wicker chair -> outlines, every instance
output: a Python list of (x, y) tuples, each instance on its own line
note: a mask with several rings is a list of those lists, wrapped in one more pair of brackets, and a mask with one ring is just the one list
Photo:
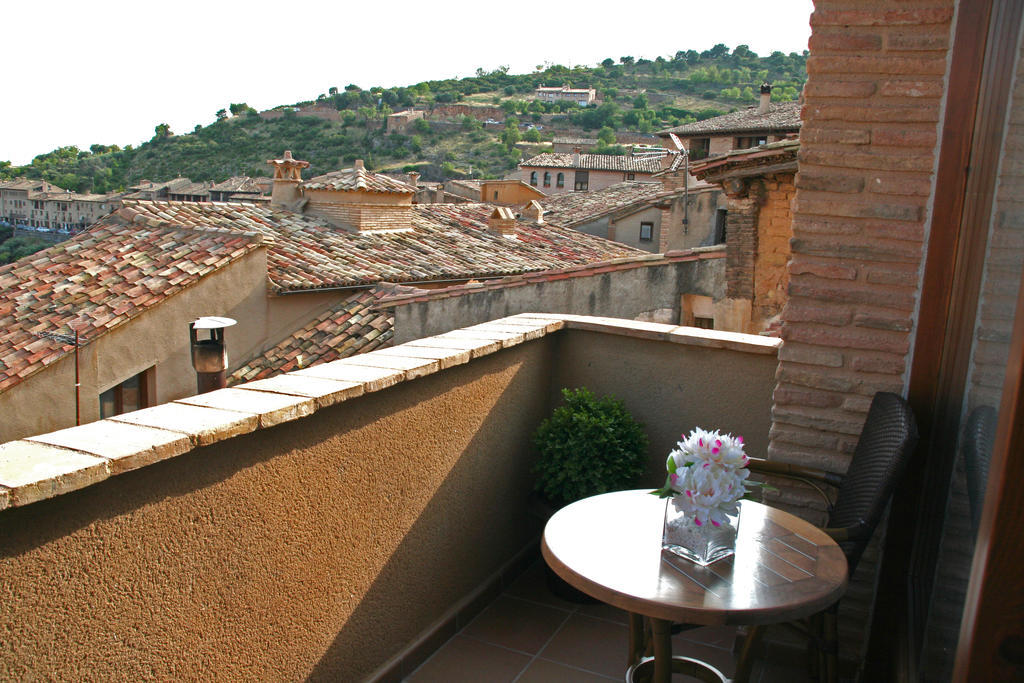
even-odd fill
[[(854, 454), (848, 469), (844, 475), (800, 466), (752, 459), (750, 467), (752, 471), (804, 481), (824, 493), (817, 484), (822, 483), (839, 489), (835, 502), (829, 505), (829, 515), (825, 531), (837, 541), (846, 556), (851, 577), (885, 510), (917, 442), (918, 434), (913, 414), (907, 402), (896, 394), (880, 392), (874, 396)], [(795, 626), (808, 637), (812, 652), (811, 664), (816, 674), (829, 681), (837, 680), (838, 647), (837, 626), (838, 602), (824, 611)], [(741, 652), (735, 681), (748, 680), (752, 665), (752, 654), (763, 634), (763, 626), (750, 627)]]
[(972, 527), (975, 534), (978, 530), (988, 476), (989, 466), (995, 436), (997, 421), (997, 411), (990, 406), (979, 406), (972, 411), (967, 420), (964, 432), (963, 441), (964, 464)]

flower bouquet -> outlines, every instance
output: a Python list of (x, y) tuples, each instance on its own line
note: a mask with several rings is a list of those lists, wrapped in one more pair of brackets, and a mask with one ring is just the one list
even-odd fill
[(739, 502), (747, 493), (749, 470), (742, 437), (698, 428), (691, 431), (670, 453), (666, 463), (668, 475), (665, 485), (652, 493), (667, 498), (662, 548), (704, 566), (734, 553), (739, 521)]

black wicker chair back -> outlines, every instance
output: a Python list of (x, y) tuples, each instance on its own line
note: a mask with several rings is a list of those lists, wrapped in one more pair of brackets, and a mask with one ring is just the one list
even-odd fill
[(903, 398), (893, 393), (879, 392), (874, 396), (852, 460), (839, 490), (837, 499), (829, 518), (828, 527), (854, 529), (851, 540), (840, 543), (847, 557), (851, 577), (871, 536), (879, 522), (917, 442), (918, 434), (915, 420), (909, 405)]
[(995, 435), (998, 415), (992, 406), (979, 406), (972, 411), (967, 420), (963, 436), (964, 463), (969, 504), (973, 530), (977, 532), (987, 484), (989, 466)]

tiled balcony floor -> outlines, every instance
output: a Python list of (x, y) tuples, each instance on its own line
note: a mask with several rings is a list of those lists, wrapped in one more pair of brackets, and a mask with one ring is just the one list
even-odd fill
[[(535, 683), (582, 683), (623, 680), (627, 660), (628, 620), (625, 612), (603, 604), (573, 604), (552, 595), (546, 587), (543, 564), (542, 559), (534, 564), (501, 595), (404, 680), (414, 683), (498, 682)], [(735, 637), (734, 627), (702, 627), (673, 636), (673, 653), (699, 658), (716, 666), (728, 676), (734, 674), (735, 660), (731, 650)], [(797, 683), (807, 678), (804, 668), (758, 664), (751, 679), (756, 683)], [(675, 676), (674, 681), (696, 681), (686, 676)]]

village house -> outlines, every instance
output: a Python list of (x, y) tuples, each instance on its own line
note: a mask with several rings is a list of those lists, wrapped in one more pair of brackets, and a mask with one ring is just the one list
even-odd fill
[(111, 212), (116, 207), (121, 194), (83, 194), (70, 192), (45, 181), (20, 179), (11, 181), (0, 181), (0, 220), (18, 228), (43, 231), (65, 235), (82, 229)]
[(535, 98), (540, 101), (549, 102), (567, 101), (572, 102), (580, 106), (588, 106), (593, 103), (596, 99), (597, 94), (595, 88), (572, 88), (568, 86), (552, 87), (546, 87), (542, 86), (535, 89)]
[(663, 130), (657, 134), (664, 138), (669, 149), (675, 149), (674, 136), (688, 152), (692, 161), (723, 154), (735, 149), (745, 149), (769, 142), (778, 141), (798, 134), (801, 126), (800, 111), (801, 105), (798, 101), (775, 103), (770, 101), (771, 86), (766, 84), (761, 87), (760, 101), (757, 106)]
[(599, 141), (595, 138), (584, 138), (564, 136), (555, 136), (552, 141), (552, 151), (555, 153), (570, 153), (575, 151), (584, 152), (589, 152), (598, 145)]
[(623, 181), (648, 180), (656, 173), (663, 170), (671, 159), (670, 155), (643, 155), (639, 156), (621, 155), (585, 154), (575, 153), (542, 153), (520, 163), (518, 170), (510, 176), (541, 190), (548, 195), (570, 192), (584, 192), (602, 189)]
[(423, 118), (425, 113), (423, 110), (413, 110), (411, 109), (393, 113), (386, 117), (386, 132), (391, 133), (406, 134), (411, 124), (415, 121)]
[[(197, 392), (187, 338), (189, 321), (206, 315), (227, 316), (239, 322), (228, 330), (231, 381), (243, 381), (339, 358), (389, 343), (391, 319), (371, 310), (381, 282), (434, 287), (641, 254), (626, 246), (552, 226), (543, 227), (503, 215), (493, 216), (494, 207), (483, 203), (413, 205), (413, 186), (367, 170), (360, 164), (303, 181), (299, 172), (307, 164), (287, 156), (275, 161), (273, 205), (126, 199), (114, 213), (73, 239), (0, 268), (0, 409), (7, 416), (0, 428), (0, 441), (74, 424), (78, 413), (82, 423), (188, 396)], [(82, 341), (77, 353), (66, 337), (77, 330)]]

